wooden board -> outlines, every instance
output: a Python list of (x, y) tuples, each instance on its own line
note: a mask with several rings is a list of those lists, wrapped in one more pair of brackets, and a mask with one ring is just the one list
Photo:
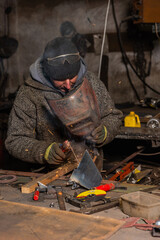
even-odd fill
[(65, 165), (58, 168), (48, 173), (43, 175), (44, 176), (41, 176), (34, 180), (22, 186), (21, 189), (22, 193), (30, 193), (34, 191), (35, 189), (36, 186), (37, 188), (37, 183), (38, 181), (46, 185), (51, 182), (68, 173), (77, 167), (77, 163), (69, 162), (65, 164)]
[(75, 213), (59, 210), (51, 208), (40, 207), (12, 202), (0, 200), (0, 239), (3, 240), (40, 240), (65, 240), (103, 240), (109, 237), (121, 227), (124, 223), (124, 221), (118, 220), (112, 218), (108, 218), (96, 216), (96, 217)]

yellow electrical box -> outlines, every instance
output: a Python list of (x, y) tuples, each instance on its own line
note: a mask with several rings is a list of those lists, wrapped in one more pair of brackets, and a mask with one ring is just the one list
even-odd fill
[(133, 112), (129, 112), (131, 113), (125, 117), (124, 120), (124, 126), (127, 127), (141, 127), (141, 125), (139, 117), (136, 113), (135, 115), (135, 112), (131, 111)]

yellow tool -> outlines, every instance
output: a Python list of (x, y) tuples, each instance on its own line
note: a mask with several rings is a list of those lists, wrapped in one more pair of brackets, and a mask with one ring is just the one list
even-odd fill
[(136, 113), (135, 115), (135, 112), (131, 111), (129, 115), (127, 115), (124, 119), (124, 126), (127, 127), (141, 127), (141, 125), (139, 117)]
[(76, 196), (76, 198), (82, 201), (89, 201), (91, 200), (96, 201), (105, 197), (106, 193), (106, 191), (102, 190), (90, 190), (83, 192)]

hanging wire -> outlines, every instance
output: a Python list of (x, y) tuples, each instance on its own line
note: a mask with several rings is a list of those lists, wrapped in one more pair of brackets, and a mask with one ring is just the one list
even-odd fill
[[(117, 34), (118, 40), (120, 48), (121, 53), (122, 55), (122, 59), (124, 63), (124, 65), (126, 69), (126, 71), (127, 77), (131, 86), (138, 101), (140, 102), (140, 100), (141, 100), (139, 95), (134, 85), (130, 76), (129, 68), (128, 68), (126, 56), (125, 51), (124, 51), (121, 38), (120, 29), (118, 25), (118, 23), (115, 11), (114, 0), (111, 0), (112, 10), (113, 16), (113, 20), (114, 18)], [(120, 26), (122, 23), (121, 21)], [(128, 17), (127, 18), (128, 20)], [(130, 17), (129, 18), (130, 20)]]
[(133, 19), (137, 16), (130, 16), (120, 22), (119, 27), (118, 25), (115, 12), (114, 4), (114, 0), (111, 0), (112, 8), (113, 12), (113, 16), (114, 18), (117, 31), (117, 33), (119, 44), (122, 55), (123, 61), (125, 65), (127, 73), (127, 76), (131, 85), (132, 88), (136, 96), (140, 103), (141, 103), (140, 98), (136, 89), (137, 88), (135, 88), (130, 76), (129, 70), (127, 64), (129, 64), (129, 65), (132, 69), (140, 81), (143, 82), (144, 85), (154, 92), (160, 95), (160, 92), (155, 89), (154, 89), (148, 84), (144, 81), (143, 80), (139, 74), (138, 74), (136, 70), (132, 64), (125, 51), (122, 43), (121, 34), (121, 27), (122, 23), (124, 23), (126, 21), (130, 20), (132, 17)]
[(98, 74), (98, 78), (100, 78), (101, 68), (102, 63), (102, 59), (104, 47), (106, 32), (107, 23), (108, 19), (109, 11), (110, 4), (110, 0), (108, 0), (108, 3), (106, 13), (105, 20), (104, 29), (102, 42), (101, 51), (100, 58), (99, 69)]
[(160, 40), (160, 36), (158, 32), (158, 27), (156, 22), (155, 24), (155, 30), (157, 38)]

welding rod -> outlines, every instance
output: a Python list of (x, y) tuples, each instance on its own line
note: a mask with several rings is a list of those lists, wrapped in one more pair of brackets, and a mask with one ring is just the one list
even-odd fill
[(75, 158), (78, 163), (80, 162), (77, 157), (72, 147), (70, 142), (69, 141), (70, 147), (70, 148)]

